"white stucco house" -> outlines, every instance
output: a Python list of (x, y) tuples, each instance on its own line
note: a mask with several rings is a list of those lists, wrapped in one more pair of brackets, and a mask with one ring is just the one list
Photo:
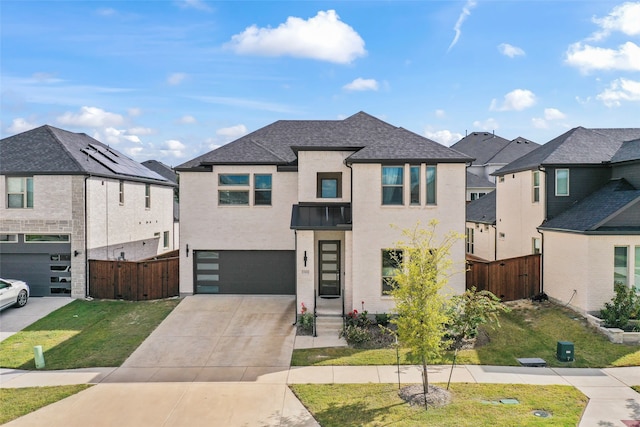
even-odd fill
[(465, 246), (468, 257), (474, 257), (483, 261), (496, 261), (496, 192), (494, 191), (485, 196), (470, 202), (466, 206), (466, 219)]
[(87, 295), (88, 259), (109, 260), (125, 259), (133, 261), (147, 258), (175, 249), (173, 205), (175, 184), (117, 151), (83, 133), (74, 133), (46, 125), (0, 140), (0, 191), (4, 196), (4, 201), (0, 206), (0, 276), (24, 280), (30, 285), (32, 296), (63, 296), (81, 298)]
[[(390, 255), (401, 236), (401, 229), (415, 227), (418, 221), (426, 225), (433, 218), (439, 219), (438, 234), (454, 231), (463, 235), (465, 228), (465, 168), (473, 159), (423, 137), (361, 112), (342, 120), (280, 120), (177, 167), (180, 177), (180, 294), (212, 293), (291, 294), (310, 309), (327, 301), (338, 301), (344, 310), (359, 309), (363, 300), (369, 313), (389, 312), (394, 302), (385, 293), (391, 270)], [(465, 247), (462, 239), (452, 247), (451, 255), (459, 271), (449, 281), (451, 293), (465, 290)]]
[(542, 290), (552, 298), (569, 305), (581, 312), (597, 312), (614, 296), (614, 282), (638, 288), (640, 281), (640, 141), (640, 128), (618, 129), (588, 129), (577, 126), (495, 172), (497, 177), (496, 204), (497, 260), (542, 252)]

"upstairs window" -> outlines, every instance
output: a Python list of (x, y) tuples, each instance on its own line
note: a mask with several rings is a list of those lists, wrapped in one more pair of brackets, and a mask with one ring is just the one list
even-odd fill
[(220, 188), (219, 193), (219, 205), (249, 205), (249, 187), (250, 183), (249, 178), (249, 174), (220, 174), (218, 177), (218, 183)]
[(163, 236), (163, 248), (169, 248), (169, 238), (170, 236), (169, 231), (164, 231)]
[(557, 169), (555, 173), (555, 196), (569, 196), (569, 169)]
[(121, 180), (119, 182), (119, 204), (122, 205), (124, 204), (124, 182), (125, 181)]
[(466, 241), (466, 252), (470, 254), (474, 254), (474, 228), (468, 227), (466, 229), (465, 243)]
[(12, 209), (15, 208), (33, 208), (33, 203), (34, 199), (33, 194), (33, 177), (7, 177), (6, 183), (7, 187), (7, 207)]
[(272, 176), (269, 174), (254, 174), (254, 205), (272, 205)]
[(628, 247), (624, 246), (615, 246), (614, 249), (614, 285), (621, 285), (628, 286)]
[(535, 171), (533, 172), (532, 181), (532, 203), (536, 203), (540, 201), (540, 173), (539, 171)]
[(342, 198), (342, 173), (338, 172), (339, 173), (317, 173), (317, 198)]
[(151, 188), (150, 184), (145, 184), (145, 207), (146, 209), (150, 209), (151, 207)]
[(436, 203), (437, 167), (433, 165), (426, 165), (426, 205), (435, 205)]
[(384, 166), (382, 169), (382, 205), (403, 205), (403, 166)]
[(420, 205), (420, 166), (410, 166), (410, 182), (411, 180), (410, 187), (411, 190), (410, 195), (410, 205)]
[(540, 254), (541, 252), (541, 239), (539, 238), (532, 238), (532, 253), (535, 254)]

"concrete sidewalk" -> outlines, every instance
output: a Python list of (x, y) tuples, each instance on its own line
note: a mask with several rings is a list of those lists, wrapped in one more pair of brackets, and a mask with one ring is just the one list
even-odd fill
[[(198, 372), (188, 369), (158, 368), (135, 375), (126, 368), (103, 368), (60, 371), (21, 371), (4, 369), (0, 370), (0, 386), (5, 388), (83, 383), (98, 384), (91, 389), (42, 409), (12, 422), (8, 426), (36, 426), (46, 420), (48, 425), (55, 426), (96, 425), (146, 426), (161, 425), (257, 425), (270, 426), (287, 425), (316, 426), (315, 421), (288, 389), (287, 384), (397, 383), (399, 374), (401, 383), (421, 383), (421, 372), (419, 366), (400, 366), (399, 372), (397, 366), (325, 366), (278, 368), (256, 372), (229, 373), (226, 380), (222, 372), (208, 372), (207, 367), (197, 368)], [(630, 385), (640, 385), (640, 367), (632, 367), (597, 369), (575, 368), (540, 368), (464, 365), (455, 367), (452, 377), (452, 382), (479, 383), (502, 383), (574, 386), (588, 397), (589, 401), (579, 426), (629, 426), (632, 419), (640, 422), (640, 395), (631, 389)], [(448, 381), (451, 366), (429, 366), (430, 381), (443, 383)], [(136, 409), (143, 407), (149, 416), (143, 419)], [(105, 407), (96, 407), (96, 400), (110, 403)]]

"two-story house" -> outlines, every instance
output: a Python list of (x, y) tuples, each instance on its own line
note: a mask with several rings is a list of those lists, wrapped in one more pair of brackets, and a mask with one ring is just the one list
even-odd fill
[[(543, 252), (543, 289), (549, 296), (570, 304), (580, 311), (596, 311), (613, 296), (614, 267), (626, 262), (627, 278), (631, 277), (633, 249), (640, 244), (638, 224), (640, 209), (636, 193), (640, 171), (634, 140), (640, 138), (640, 128), (622, 129), (589, 129), (577, 127), (559, 136), (495, 172), (498, 177), (496, 203), (497, 259), (502, 259)], [(625, 279), (628, 285), (634, 282), (630, 279)]]
[[(181, 240), (180, 293), (291, 294), (312, 310), (314, 301), (338, 300), (344, 309), (360, 308), (363, 300), (370, 312), (388, 312), (393, 306), (392, 298), (386, 295), (395, 245), (402, 239), (401, 230), (415, 227), (419, 220), (425, 226), (433, 217), (440, 221), (436, 231), (444, 235), (451, 230), (463, 234), (465, 221), (465, 168), (471, 158), (423, 137), (361, 112), (343, 120), (284, 120), (278, 121), (177, 167), (180, 177)], [(449, 280), (450, 292), (464, 292), (464, 241), (460, 240), (452, 248), (451, 256), (459, 271)]]
[(74, 133), (46, 125), (0, 140), (0, 191), (5, 197), (0, 209), (0, 276), (24, 280), (30, 284), (32, 296), (68, 296), (80, 298), (87, 296), (88, 259), (111, 260), (141, 260), (173, 249), (173, 205), (175, 184), (117, 151), (82, 133)]
[(492, 173), (537, 148), (539, 144), (521, 137), (509, 140), (489, 132), (472, 132), (450, 147), (475, 159), (467, 170), (467, 180), (466, 201), (475, 200), (495, 190), (495, 178)]

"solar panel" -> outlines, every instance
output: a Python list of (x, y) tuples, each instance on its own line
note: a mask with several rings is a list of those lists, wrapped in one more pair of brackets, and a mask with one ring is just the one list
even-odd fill
[(108, 169), (117, 174), (163, 181), (167, 182), (167, 179), (155, 172), (147, 168), (143, 165), (106, 147), (90, 143), (88, 147), (82, 151)]

